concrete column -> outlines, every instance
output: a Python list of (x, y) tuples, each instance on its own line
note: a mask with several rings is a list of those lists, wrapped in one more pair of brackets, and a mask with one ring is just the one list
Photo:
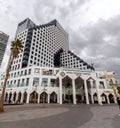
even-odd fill
[(93, 80), (90, 80), (90, 84), (91, 88), (90, 90), (91, 94), (91, 99), (93, 105), (94, 103), (94, 101), (92, 91), (93, 87), (92, 89), (93, 85)]
[(4, 101), (5, 103), (6, 93), (5, 91), (4, 97)]
[(86, 80), (84, 80), (84, 86), (86, 99), (86, 104), (90, 104), (89, 103), (88, 90)]
[(57, 94), (57, 103), (61, 103), (59, 101), (59, 94)]
[(24, 93), (21, 93), (21, 98), (20, 103), (23, 103), (23, 99)]
[(26, 103), (29, 103), (30, 93), (27, 94), (27, 99)]
[(94, 103), (93, 94), (91, 92), (91, 99), (93, 105)]
[(51, 87), (51, 83), (49, 78), (48, 81), (48, 87)]
[(18, 100), (18, 93), (16, 93), (16, 97), (15, 102), (19, 101)]
[(12, 93), (11, 100), (12, 103), (13, 101), (13, 99), (14, 93)]
[(96, 88), (98, 100), (98, 104), (100, 104), (101, 106), (102, 102), (100, 94), (99, 85), (99, 81), (96, 81)]
[(72, 83), (73, 95), (73, 104), (76, 104), (76, 94), (75, 85), (75, 81), (76, 80), (72, 79)]
[(114, 101), (117, 105), (117, 100), (115, 95), (113, 94)]
[(60, 96), (59, 99), (60, 97), (60, 102), (58, 103), (62, 104), (62, 80), (63, 79), (59, 78), (59, 86), (60, 90), (59, 91)]
[(38, 98), (37, 102), (39, 105), (40, 101), (40, 94), (38, 92)]
[(50, 103), (50, 94), (48, 92), (48, 103)]
[(9, 101), (9, 94), (11, 93), (8, 93), (7, 100), (8, 103)]
[(109, 97), (110, 96), (106, 95), (107, 99), (107, 103), (110, 104)]

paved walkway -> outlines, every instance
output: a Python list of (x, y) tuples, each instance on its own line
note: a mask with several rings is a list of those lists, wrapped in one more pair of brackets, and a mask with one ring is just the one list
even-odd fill
[[(2, 113), (0, 116), (0, 122), (10, 122), (22, 120), (28, 120), (33, 119), (46, 117), (51, 116), (62, 113), (66, 112), (70, 109), (66, 108), (62, 108), (54, 106), (52, 109), (52, 106), (46, 107), (45, 106), (43, 107), (39, 105), (35, 104), (37, 105), (34, 105), (30, 104), (32, 105), (18, 106), (9, 106), (9, 107), (7, 106), (5, 110), (5, 113)], [(12, 115), (12, 119), (11, 117)]]
[(93, 116), (90, 121), (89, 121), (82, 126), (78, 127), (81, 128), (120, 128), (120, 122), (119, 122), (116, 123), (118, 125), (119, 123), (119, 127), (116, 127), (115, 123), (113, 125), (113, 121), (115, 117), (113, 116), (117, 116), (117, 118), (119, 118), (119, 121), (120, 121), (120, 117), (119, 117), (118, 116), (119, 110), (118, 111), (118, 106), (116, 105), (105, 105), (101, 106), (94, 106), (90, 108), (90, 109), (93, 114)]
[(120, 116), (118, 116), (119, 110), (117, 105), (105, 105), (101, 106), (97, 105), (56, 105), (49, 105), (47, 104), (44, 106), (37, 104), (27, 104), (29, 105), (11, 106), (6, 106), (5, 108), (5, 112), (1, 114), (0, 115), (0, 128), (120, 128)]

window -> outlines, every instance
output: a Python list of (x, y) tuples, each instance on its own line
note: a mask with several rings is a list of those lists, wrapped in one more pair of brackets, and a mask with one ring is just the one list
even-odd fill
[(101, 89), (105, 89), (104, 82), (102, 81), (98, 82), (100, 83), (99, 88)]
[(27, 70), (25, 70), (25, 75), (27, 75)]
[(22, 86), (26, 85), (25, 84), (24, 82), (25, 80), (26, 79), (22, 79), (21, 87)]
[(18, 64), (18, 70), (20, 68), (20, 64)]
[(29, 84), (29, 78), (27, 78), (26, 81), (26, 86), (30, 85)]
[(14, 73), (14, 78), (16, 75), (16, 73)]
[(16, 80), (14, 80), (14, 84), (16, 84)]
[(29, 69), (28, 73), (30, 76), (31, 73), (31, 69)]
[(39, 74), (40, 73), (40, 69), (39, 68), (35, 68), (34, 72), (35, 74)]
[(39, 84), (39, 78), (35, 77), (33, 79), (33, 85), (37, 86), (36, 85), (38, 86)]
[(19, 78), (17, 85), (18, 88), (20, 85), (20, 80)]
[(48, 78), (42, 78), (42, 86), (47, 86), (48, 82)]
[(50, 83), (51, 81), (50, 86), (53, 87), (55, 86), (55, 79), (51, 79)]

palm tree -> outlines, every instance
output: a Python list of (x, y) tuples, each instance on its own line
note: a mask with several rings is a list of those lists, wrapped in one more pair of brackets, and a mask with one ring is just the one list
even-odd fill
[(11, 69), (11, 67), (15, 58), (17, 58), (18, 54), (22, 51), (23, 45), (22, 46), (22, 41), (18, 39), (16, 39), (16, 40), (11, 42), (11, 53), (10, 60), (8, 64), (8, 67), (7, 68), (5, 77), (3, 85), (2, 94), (0, 98), (0, 112), (4, 112), (4, 104), (3, 106), (4, 102), (4, 98), (5, 92), (7, 81), (9, 77), (9, 73)]
[(120, 98), (120, 86), (117, 86), (117, 91)]

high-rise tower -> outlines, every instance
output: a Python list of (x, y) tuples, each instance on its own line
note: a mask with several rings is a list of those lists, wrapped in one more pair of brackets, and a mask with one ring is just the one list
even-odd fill
[(41, 25), (37, 25), (27, 18), (27, 19), (18, 24), (18, 26), (16, 34), (16, 38), (22, 40), (24, 46), (23, 53), (20, 53), (18, 58), (15, 60), (13, 65), (12, 70), (15, 70), (34, 65), (42, 67), (59, 67), (61, 66), (69, 68), (87, 69), (91, 69), (91, 66), (89, 65), (73, 53), (69, 50), (69, 46), (68, 35), (65, 31), (57, 21), (58, 20), (54, 20), (46, 24)]

